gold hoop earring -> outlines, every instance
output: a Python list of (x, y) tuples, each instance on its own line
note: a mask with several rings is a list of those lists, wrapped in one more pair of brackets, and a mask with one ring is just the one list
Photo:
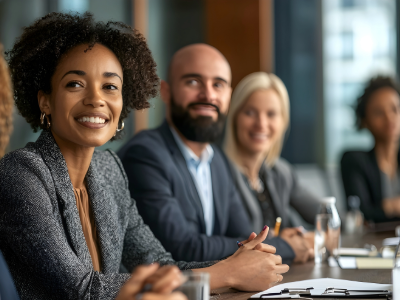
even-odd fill
[(49, 118), (50, 117), (46, 115), (47, 125), (48, 130), (51, 126), (51, 123)]
[(44, 117), (47, 115), (43, 112), (41, 112), (40, 121), (40, 122), (43, 126), (44, 122)]
[(47, 128), (50, 128), (51, 127), (51, 123), (49, 117), (43, 112), (42, 111), (40, 118), (41, 123), (43, 126), (44, 122), (44, 118), (46, 117), (47, 123)]
[(122, 131), (124, 128), (124, 123), (122, 120), (122, 124), (120, 129), (117, 128), (117, 132)]
[(115, 133), (114, 136), (116, 136), (116, 133), (122, 131), (124, 128), (124, 123), (122, 120), (121, 128), (119, 129), (117, 128)]

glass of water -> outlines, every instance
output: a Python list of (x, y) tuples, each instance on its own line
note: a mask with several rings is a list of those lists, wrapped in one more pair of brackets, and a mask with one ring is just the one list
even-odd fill
[(330, 255), (336, 255), (340, 246), (340, 225), (338, 226), (331, 214), (320, 214), (316, 216), (316, 224), (314, 242), (315, 259), (315, 263), (320, 263), (326, 261)]
[(210, 298), (209, 273), (204, 273), (188, 271), (184, 271), (183, 274), (187, 280), (177, 289), (187, 296), (188, 300), (209, 300)]
[(315, 232), (314, 241), (315, 263), (320, 263), (327, 260), (328, 256), (328, 252), (326, 246), (326, 242), (328, 238), (328, 225), (330, 216), (327, 214), (318, 214), (316, 217)]

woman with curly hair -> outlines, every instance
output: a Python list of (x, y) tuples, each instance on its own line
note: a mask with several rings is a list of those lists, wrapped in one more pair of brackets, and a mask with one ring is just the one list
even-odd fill
[(6, 148), (9, 142), (9, 138), (12, 130), (12, 116), (13, 98), (11, 82), (8, 67), (5, 60), (2, 55), (3, 51), (2, 45), (0, 43), (0, 159), (4, 156)]
[(370, 80), (363, 93), (358, 99), (355, 111), (356, 115), (356, 124), (359, 130), (366, 128), (372, 135), (375, 142), (374, 148), (368, 152), (360, 151), (349, 151), (344, 154), (341, 161), (341, 170), (343, 183), (347, 197), (358, 196), (361, 204), (360, 208), (364, 215), (366, 220), (376, 222), (383, 222), (399, 220), (400, 214), (400, 170), (399, 166), (400, 160), (399, 144), (400, 132), (400, 90), (395, 80), (389, 77), (378, 76)]
[[(16, 107), (34, 130), (43, 129), (37, 141), (6, 155), (0, 162), (0, 249), (7, 261), (22, 299), (114, 299), (123, 284), (131, 275), (118, 273), (121, 262), (129, 271), (150, 260), (165, 265), (175, 265), (182, 269), (210, 272), (211, 289), (229, 285), (240, 289), (261, 290), (268, 288), (279, 274), (288, 270), (274, 270), (275, 262), (270, 267), (260, 270), (260, 263), (273, 248), (260, 242), (266, 238), (267, 230), (262, 231), (258, 236), (252, 235), (234, 255), (220, 262), (175, 262), (143, 222), (130, 195), (127, 178), (120, 161), (114, 152), (94, 149), (118, 137), (124, 126), (123, 120), (131, 109), (147, 109), (149, 99), (157, 94), (159, 82), (154, 61), (142, 35), (119, 22), (95, 23), (91, 14), (78, 15), (51, 13), (26, 28), (8, 55), (14, 86)], [(159, 275), (149, 276), (152, 289), (145, 299), (157, 299), (158, 293), (170, 292), (177, 284), (173, 269), (160, 268)], [(247, 268), (255, 272), (242, 272)]]

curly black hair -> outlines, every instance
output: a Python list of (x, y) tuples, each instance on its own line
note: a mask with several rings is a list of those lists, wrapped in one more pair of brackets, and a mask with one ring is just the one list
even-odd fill
[[(156, 73), (156, 64), (147, 45), (144, 37), (136, 30), (121, 22), (95, 22), (92, 14), (87, 12), (82, 15), (77, 13), (73, 14), (57, 13), (53, 12), (35, 21), (31, 26), (24, 28), (23, 33), (10, 51), (6, 53), (8, 59), (14, 87), (15, 103), (20, 113), (32, 127), (35, 132), (47, 125), (40, 125), (40, 110), (37, 98), (38, 91), (42, 90), (46, 93), (51, 93), (51, 79), (60, 60), (66, 52), (78, 45), (87, 44), (89, 50), (97, 43), (108, 47), (117, 57), (122, 67), (124, 80), (122, 90), (123, 106), (119, 122), (124, 119), (132, 109), (142, 110), (150, 106), (148, 100), (156, 96), (158, 92), (159, 79)], [(117, 133), (116, 138), (121, 134)]]
[(365, 88), (362, 95), (358, 98), (355, 109), (356, 119), (356, 126), (360, 131), (363, 127), (363, 121), (365, 117), (366, 112), (366, 108), (372, 94), (376, 91), (382, 88), (393, 88), (400, 96), (400, 90), (398, 85), (394, 78), (386, 76), (378, 76), (370, 79)]

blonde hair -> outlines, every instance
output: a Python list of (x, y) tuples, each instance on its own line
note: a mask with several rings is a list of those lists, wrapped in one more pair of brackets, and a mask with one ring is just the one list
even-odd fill
[(264, 72), (257, 72), (246, 76), (238, 84), (233, 93), (229, 112), (227, 120), (225, 136), (224, 137), (224, 150), (226, 154), (237, 166), (241, 166), (238, 148), (238, 143), (236, 133), (236, 118), (239, 111), (250, 96), (255, 92), (259, 90), (263, 90), (272, 89), (276, 91), (281, 101), (282, 115), (284, 126), (284, 130), (281, 136), (264, 155), (265, 161), (268, 166), (273, 166), (275, 162), (280, 156), (284, 140), (285, 133), (289, 125), (290, 117), (290, 104), (287, 90), (280, 78), (273, 74), (269, 74)]
[(0, 43), (0, 159), (4, 156), (6, 148), (9, 142), (10, 136), (12, 129), (12, 122), (13, 100), (13, 96), (12, 85), (9, 70), (6, 62), (3, 56), (3, 48)]

